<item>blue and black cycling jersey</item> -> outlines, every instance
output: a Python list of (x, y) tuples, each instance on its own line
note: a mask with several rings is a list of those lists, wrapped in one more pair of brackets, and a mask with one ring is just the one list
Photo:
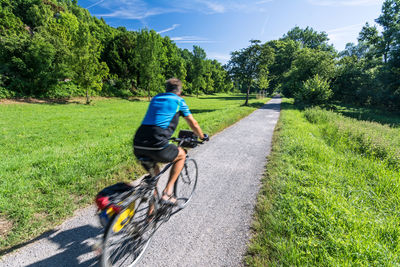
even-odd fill
[(141, 126), (136, 133), (134, 140), (134, 144), (135, 148), (140, 148), (161, 149), (165, 147), (169, 144), (169, 139), (175, 131), (179, 121), (179, 116), (188, 117), (191, 113), (183, 98), (173, 93), (163, 93), (153, 97)]

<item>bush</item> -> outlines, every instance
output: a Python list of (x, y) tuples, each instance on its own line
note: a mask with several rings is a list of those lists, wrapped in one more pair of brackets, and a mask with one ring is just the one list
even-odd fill
[(320, 78), (318, 74), (312, 78), (304, 82), (303, 85), (299, 91), (295, 93), (294, 97), (295, 99), (295, 103), (305, 106), (318, 106), (327, 104), (331, 98), (333, 93), (331, 91), (329, 82), (325, 79)]
[(9, 98), (11, 98), (15, 96), (15, 94), (11, 91), (9, 91), (5, 88), (1, 86), (0, 87), (0, 99)]
[(44, 97), (52, 99), (62, 99), (67, 98), (72, 96), (76, 96), (78, 92), (78, 88), (76, 84), (72, 82), (59, 82), (59, 83), (54, 86), (53, 86), (45, 93)]

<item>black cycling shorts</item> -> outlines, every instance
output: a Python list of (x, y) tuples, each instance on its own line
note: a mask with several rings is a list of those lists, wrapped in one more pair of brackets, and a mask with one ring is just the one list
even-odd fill
[(178, 155), (179, 151), (177, 146), (173, 144), (169, 144), (168, 146), (161, 150), (149, 150), (134, 148), (134, 153), (137, 158), (145, 157), (154, 160), (155, 162), (166, 163), (173, 162)]

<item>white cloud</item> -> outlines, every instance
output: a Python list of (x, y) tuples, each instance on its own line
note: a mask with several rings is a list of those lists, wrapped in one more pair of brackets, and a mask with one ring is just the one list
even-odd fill
[(314, 5), (325, 6), (365, 6), (382, 5), (383, 1), (384, 0), (308, 0), (308, 2)]
[(171, 40), (175, 41), (177, 43), (215, 43), (215, 41), (212, 41), (202, 37), (194, 36), (182, 36), (178, 37), (171, 37)]
[(181, 25), (179, 24), (175, 24), (170, 27), (166, 29), (162, 30), (158, 32), (157, 33), (159, 34), (171, 31), (175, 29)]

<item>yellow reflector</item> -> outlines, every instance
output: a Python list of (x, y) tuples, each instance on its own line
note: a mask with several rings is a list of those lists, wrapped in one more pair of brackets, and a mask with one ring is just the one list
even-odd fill
[(113, 231), (116, 233), (120, 231), (125, 225), (129, 223), (130, 220), (133, 216), (135, 212), (135, 202), (132, 202), (125, 211), (124, 211), (118, 215), (118, 217), (117, 221), (114, 225), (113, 227)]

